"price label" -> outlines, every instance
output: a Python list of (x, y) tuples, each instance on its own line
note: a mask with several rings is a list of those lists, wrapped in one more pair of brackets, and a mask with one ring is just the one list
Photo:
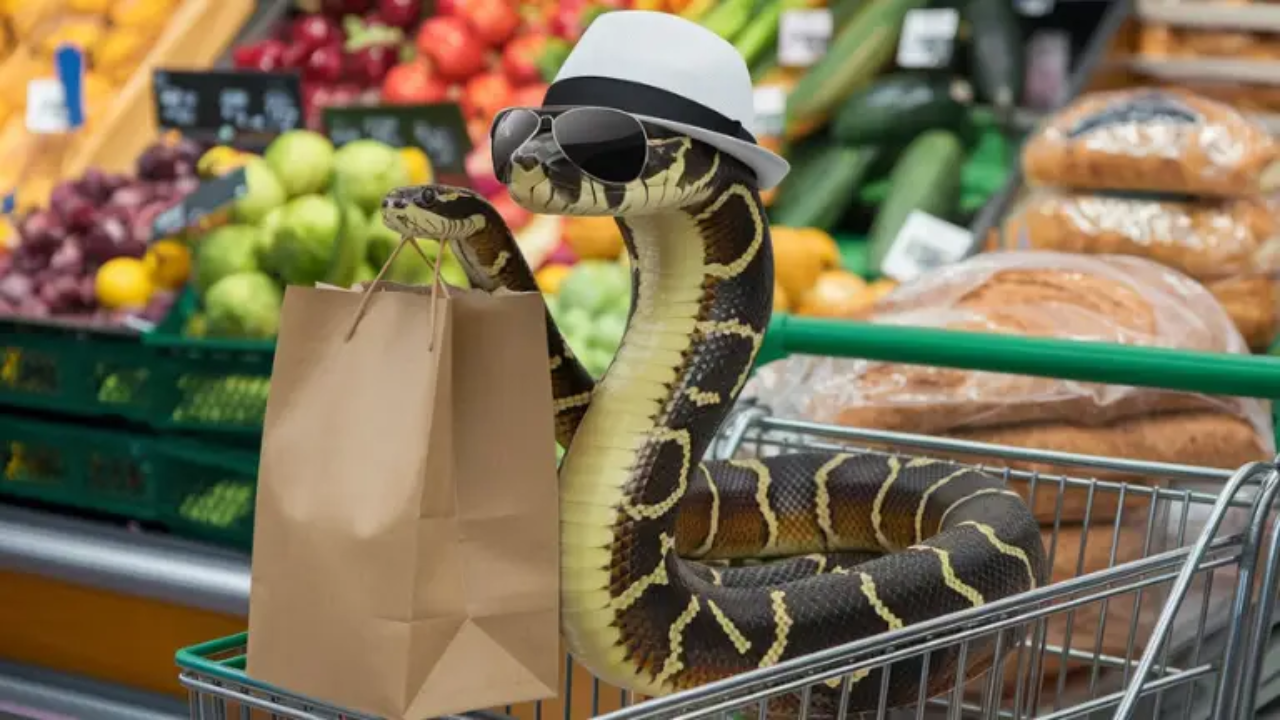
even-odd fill
[(201, 184), (180, 202), (156, 216), (153, 224), (152, 235), (155, 240), (175, 235), (191, 227), (198, 225), (201, 221), (228, 206), (246, 194), (248, 190), (245, 168), (239, 168), (223, 176)]
[(1014, 5), (1018, 13), (1024, 16), (1034, 18), (1047, 16), (1055, 9), (1055, 0), (1015, 0)]
[(156, 70), (153, 79), (153, 94), (158, 125), (163, 129), (179, 131), (186, 135), (214, 142), (224, 142), (231, 136), (239, 146), (250, 147), (268, 144), (274, 136), (304, 126), (299, 76), (293, 73), (263, 73), (243, 71), (188, 71)]
[(26, 127), (32, 134), (57, 134), (69, 132), (71, 126), (65, 99), (65, 93), (63, 83), (55, 78), (37, 78), (28, 82), (26, 118)]
[(928, 271), (957, 262), (967, 255), (973, 244), (972, 234), (967, 230), (917, 210), (909, 215), (893, 241), (881, 264), (881, 273), (900, 282), (906, 282)]
[(358, 139), (373, 139), (397, 148), (414, 147), (421, 149), (427, 156), (438, 174), (465, 177), (465, 156), (472, 149), (464, 117), (459, 106), (451, 103), (429, 105), (328, 108), (324, 109), (324, 123), (330, 138), (339, 146)]
[(784, 129), (786, 102), (786, 92), (784, 88), (776, 85), (771, 85), (755, 88), (753, 96), (755, 123), (751, 131), (757, 138), (770, 137), (781, 137)]
[(958, 11), (953, 8), (914, 9), (907, 13), (900, 38), (896, 60), (898, 65), (905, 68), (937, 68), (945, 66), (951, 60), (960, 20)]
[(780, 65), (788, 67), (807, 67), (813, 65), (824, 56), (833, 32), (833, 21), (831, 11), (825, 8), (786, 10), (780, 16), (777, 57)]

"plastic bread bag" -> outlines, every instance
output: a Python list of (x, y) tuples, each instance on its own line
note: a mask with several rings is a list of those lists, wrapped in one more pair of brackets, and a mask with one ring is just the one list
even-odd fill
[(1039, 188), (1023, 198), (1005, 220), (1000, 245), (1005, 249), (1050, 250), (1094, 255), (1111, 254), (1135, 255), (1153, 260), (1198, 279), (1217, 278), (1241, 274), (1269, 274), (1280, 271), (1280, 203), (1273, 198), (1254, 197), (1237, 199), (1177, 199), (1073, 192)]
[(1053, 250), (1085, 254), (1128, 254), (1150, 259), (1199, 279), (1221, 303), (1251, 349), (1262, 351), (1270, 346), (1280, 326), (1280, 307), (1275, 286), (1280, 275), (1280, 202), (1273, 198), (1215, 199), (1161, 199), (1039, 189), (1027, 194), (1010, 214), (999, 233), (990, 238), (989, 249)]
[(1025, 143), (1022, 161), (1025, 175), (1029, 184), (1087, 190), (1143, 191), (1230, 197), (1263, 193), (1280, 187), (1280, 150), (1264, 127), (1250, 120), (1230, 106), (1177, 90), (1147, 88), (1086, 94), (1051, 118)]
[[(877, 304), (871, 322), (1087, 340), (1232, 353), (1248, 352), (1244, 342), (1217, 301), (1202, 285), (1171, 269), (1141, 258), (1016, 251), (984, 254), (931, 273), (897, 288)], [(799, 356), (761, 367), (744, 391), (779, 415), (815, 422), (930, 434), (1041, 423), (1102, 427), (1121, 419), (1158, 412), (1199, 411), (1230, 415), (1245, 422), (1251, 434), (1270, 439), (1269, 413), (1259, 401), (1044, 378), (846, 359)]]

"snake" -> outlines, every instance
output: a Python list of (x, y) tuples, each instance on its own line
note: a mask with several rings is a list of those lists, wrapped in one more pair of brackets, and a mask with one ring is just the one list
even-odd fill
[[(562, 636), (571, 655), (600, 680), (647, 696), (667, 695), (1014, 596), (1045, 583), (1046, 561), (1038, 524), (1021, 497), (998, 479), (969, 465), (884, 452), (808, 452), (708, 461), (702, 459), (747, 381), (772, 313), (773, 259), (768, 223), (754, 173), (740, 160), (687, 136), (645, 122), (649, 151), (644, 170), (634, 182), (608, 183), (584, 174), (561, 153), (546, 128), (512, 156), (506, 188), (516, 203), (535, 213), (616, 218), (632, 274), (630, 313), (620, 347), (598, 383), (579, 364), (548, 311), (547, 342), (557, 441), (566, 451), (559, 467)], [(457, 255), (472, 285), (483, 290), (537, 291), (535, 277), (501, 215), (481, 196), (464, 188), (430, 185), (399, 188), (385, 195), (383, 223), (405, 237), (440, 238)], [(860, 712), (915, 703), (984, 673), (994, 665), (1000, 643), (986, 636), (961, 649), (951, 645), (818, 683), (809, 697), (813, 713)]]

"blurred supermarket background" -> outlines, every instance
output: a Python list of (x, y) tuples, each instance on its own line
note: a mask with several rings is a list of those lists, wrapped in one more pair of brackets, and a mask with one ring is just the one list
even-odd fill
[[(1280, 111), (1280, 6), (1233, 0), (436, 0), (8, 0), (0, 13), (0, 606), (0, 718), (151, 719), (188, 717), (172, 656), (177, 648), (245, 629), (257, 456), (284, 285), (370, 280), (397, 242), (375, 211), (388, 188), (435, 181), (469, 185), (486, 194), (512, 227), (569, 342), (593, 375), (605, 372), (625, 328), (630, 282), (613, 220), (535, 216), (516, 205), (492, 175), (487, 124), (502, 107), (535, 105), (583, 29), (600, 14), (627, 7), (677, 13), (701, 23), (736, 44), (756, 84), (757, 138), (788, 156), (794, 170), (768, 197), (777, 267), (776, 311), (817, 317), (862, 318), (895, 287), (982, 250), (1024, 189), (1019, 147), (1047, 113), (1091, 92), (1147, 86), (1191, 89), (1268, 128)], [(960, 244), (936, 241), (905, 228), (921, 212), (946, 222)], [(390, 270), (396, 281), (424, 282), (433, 267), (407, 255)], [(1239, 327), (1257, 353), (1271, 347), (1276, 322)], [(456, 257), (432, 245), (446, 280), (466, 284)], [(913, 246), (910, 264), (885, 265), (895, 246)]]

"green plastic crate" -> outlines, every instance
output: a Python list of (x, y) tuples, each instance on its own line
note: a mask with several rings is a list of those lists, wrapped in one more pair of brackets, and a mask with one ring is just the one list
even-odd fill
[(246, 550), (251, 546), (257, 479), (258, 454), (256, 448), (217, 445), (161, 436), (151, 447), (149, 457), (151, 473), (159, 480), (159, 502), (158, 521), (176, 535)]
[(274, 341), (264, 341), (188, 338), (181, 331), (196, 308), (196, 296), (188, 289), (164, 323), (145, 338), (145, 343), (154, 356), (160, 371), (148, 423), (159, 430), (255, 435), (261, 431), (274, 353)]
[(138, 333), (126, 330), (88, 329), (52, 322), (38, 322), (7, 319), (0, 322), (0, 405), (36, 409), (89, 417), (115, 416), (144, 422), (150, 414), (157, 379), (152, 357)]
[(158, 490), (155, 477), (149, 470), (147, 459), (151, 440), (145, 436), (0, 414), (0, 494), (46, 502), (62, 506), (107, 513), (141, 521), (158, 521)]

